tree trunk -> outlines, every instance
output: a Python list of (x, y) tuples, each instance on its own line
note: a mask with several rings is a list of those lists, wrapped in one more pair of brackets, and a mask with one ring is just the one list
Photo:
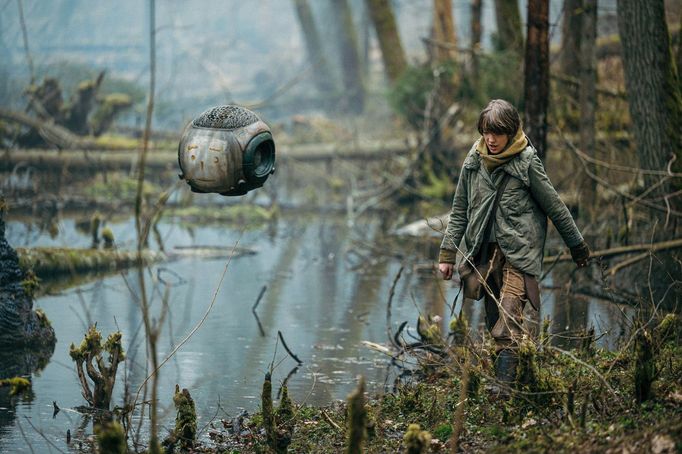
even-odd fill
[(549, 94), (549, 0), (528, 0), (528, 11), (527, 37), (524, 74), (524, 121), (526, 133), (537, 150), (540, 157), (544, 160), (546, 153), (547, 117)]
[[(597, 97), (596, 90), (596, 45), (597, 23), (597, 6), (598, 0), (583, 0), (582, 35), (580, 53), (580, 90), (579, 94), (580, 114), (580, 146), (582, 151), (594, 158), (596, 143), (595, 117)], [(584, 186), (583, 199), (586, 203), (580, 205), (588, 207), (591, 220), (594, 220), (596, 212), (594, 208), (594, 203), (596, 192), (596, 181), (588, 177)], [(592, 173), (596, 175), (596, 166), (589, 164)]]
[(345, 92), (345, 108), (348, 112), (359, 113), (364, 110), (365, 89), (363, 84), (357, 36), (353, 22), (351, 9), (348, 0), (330, 0), (330, 5), (334, 14), (337, 18), (338, 30), (338, 34), (341, 56), (342, 75)]
[(580, 67), (581, 43), (583, 36), (583, 0), (564, 0), (562, 23), (562, 47), (560, 55), (559, 67), (562, 74), (569, 77), (580, 78)]
[(334, 88), (332, 74), (324, 54), (323, 47), (314, 20), (310, 7), (307, 0), (294, 0), (295, 8), (301, 28), (307, 51), (309, 60), (313, 66), (314, 78), (317, 89), (322, 94), (331, 93)]
[[(436, 42), (434, 56), (436, 61), (440, 62), (454, 59), (456, 54), (454, 49), (456, 48), (457, 42), (454, 22), (452, 12), (452, 0), (434, 0), (433, 32), (432, 30), (433, 38)], [(447, 47), (437, 45), (441, 43), (448, 45)]]
[(677, 66), (678, 84), (682, 92), (682, 14), (680, 14), (680, 27), (678, 33), (678, 44), (676, 57), (677, 63), (676, 68)]
[(523, 51), (523, 37), (521, 19), (518, 3), (518, 0), (495, 0), (495, 7), (497, 27), (498, 31), (496, 45), (499, 50), (509, 50), (514, 51), (521, 55)]
[(478, 53), (481, 47), (481, 40), (482, 30), (481, 26), (482, 8), (482, 0), (472, 0), (471, 3), (471, 74), (472, 86), (477, 89), (479, 74), (479, 58)]
[[(675, 156), (674, 170), (679, 172), (682, 167), (682, 137), (679, 132), (679, 128), (682, 123), (682, 99), (678, 77), (674, 64), (665, 14), (663, 0), (652, 0), (645, 2), (634, 0), (618, 0), (618, 25), (622, 46), (625, 81), (628, 92), (629, 108), (633, 123), (638, 155), (641, 167), (648, 169), (664, 170), (669, 160)], [(669, 192), (670, 186), (663, 183), (653, 195), (662, 195)], [(645, 181), (648, 188), (657, 183), (659, 178), (655, 176), (648, 176)]]
[(381, 50), (386, 73), (390, 83), (394, 83), (397, 79), (407, 67), (407, 62), (398, 31), (394, 15), (391, 7), (390, 0), (366, 0), (367, 7), (372, 21), (374, 25)]

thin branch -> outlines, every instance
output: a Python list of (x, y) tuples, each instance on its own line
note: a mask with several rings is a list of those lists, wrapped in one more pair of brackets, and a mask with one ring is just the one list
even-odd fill
[(387, 335), (389, 340), (393, 341), (393, 337), (391, 327), (391, 309), (392, 301), (394, 296), (395, 290), (398, 280), (399, 280), (404, 269), (404, 265), (401, 266), (394, 279), (392, 285), (390, 289), (389, 296), (387, 303), (386, 314), (386, 325)]
[(252, 312), (255, 314), (257, 306), (258, 306), (267, 288), (267, 285), (264, 285), (261, 289), (261, 290), (253, 306), (252, 307)]
[(141, 390), (152, 377), (166, 364), (175, 354), (194, 334), (203, 324), (207, 318), (213, 307), (220, 289), (221, 289), (227, 270), (230, 264), (235, 251), (241, 239), (244, 229), (242, 229), (240, 236), (233, 247), (225, 266), (218, 284), (213, 294), (212, 299), (208, 307), (201, 320), (194, 327), (190, 332), (171, 352), (158, 366), (150, 375), (146, 377), (142, 384), (138, 388), (133, 404), (136, 405)]
[(288, 346), (285, 341), (281, 332), (281, 331), (278, 330), (278, 336), (284, 348), (287, 352), (299, 365), (303, 364), (303, 363), (288, 347)]
[[(590, 252), (592, 257), (600, 257), (605, 258), (625, 254), (639, 252), (656, 252), (662, 250), (681, 248), (682, 246), (682, 238), (679, 238), (671, 240), (655, 243), (633, 245), (627, 246), (622, 246)], [(557, 256), (548, 256), (543, 259), (543, 263), (551, 263), (555, 261), (567, 261), (572, 260), (571, 254), (562, 254)]]

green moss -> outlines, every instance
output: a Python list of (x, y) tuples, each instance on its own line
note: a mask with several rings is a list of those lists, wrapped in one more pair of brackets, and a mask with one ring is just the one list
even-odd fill
[(175, 422), (174, 437), (181, 445), (185, 449), (191, 448), (194, 444), (196, 440), (197, 430), (197, 419), (195, 405), (193, 400), (188, 390), (183, 388), (181, 392), (180, 387), (176, 384), (175, 393), (173, 399), (177, 413)]
[(176, 208), (168, 209), (165, 215), (197, 222), (229, 222), (238, 223), (242, 225), (257, 225), (271, 220), (276, 212), (259, 206), (244, 204), (238, 204), (236, 205), (231, 205), (218, 209), (194, 206), (183, 208)]
[(276, 426), (273, 412), (272, 393), (272, 386), (271, 375), (268, 371), (265, 376), (262, 389), (261, 402), (261, 410), (263, 421), (263, 427), (265, 431), (268, 445), (273, 449), (276, 447)]
[[(85, 195), (95, 198), (114, 200), (126, 201), (130, 202), (134, 200), (137, 193), (137, 188), (138, 182), (136, 178), (118, 173), (108, 175), (106, 182), (102, 180), (97, 180), (86, 186), (83, 190)], [(143, 197), (147, 198), (161, 193), (164, 190), (159, 186), (147, 181), (143, 182)]]
[(363, 446), (366, 436), (366, 414), (364, 398), (364, 378), (360, 377), (357, 388), (348, 396), (347, 434), (347, 438), (346, 453), (351, 454), (363, 453)]
[(51, 327), (51, 323), (42, 309), (37, 309), (34, 311), (39, 322), (40, 327), (45, 328)]
[(111, 422), (99, 428), (96, 433), (98, 446), (99, 446), (99, 452), (109, 454), (126, 454), (128, 451), (125, 436), (125, 432), (122, 426), (116, 422)]
[(114, 236), (112, 231), (110, 228), (106, 227), (106, 228), (102, 229), (101, 235), (104, 243), (104, 248), (107, 249), (112, 249), (114, 246)]
[(441, 424), (434, 429), (433, 434), (434, 437), (440, 440), (448, 440), (452, 434), (453, 430), (451, 425), (449, 424)]
[(25, 274), (25, 278), (22, 282), (22, 286), (26, 294), (29, 298), (33, 298), (36, 292), (40, 287), (40, 279), (34, 274), (33, 270), (28, 270)]
[[(55, 248), (17, 248), (21, 268), (25, 270), (32, 270), (40, 279), (65, 274), (70, 275), (79, 272), (113, 271), (135, 265), (138, 261), (137, 251), (85, 249)], [(145, 250), (142, 254), (143, 263), (152, 263), (166, 258), (163, 254), (152, 251)]]
[(407, 454), (424, 454), (430, 451), (431, 436), (429, 432), (421, 430), (420, 424), (410, 424), (407, 431), (404, 436), (405, 452)]
[(14, 378), (4, 379), (0, 380), (0, 387), (10, 387), (10, 396), (21, 394), (30, 390), (32, 385), (30, 380), (22, 377), (12, 377)]

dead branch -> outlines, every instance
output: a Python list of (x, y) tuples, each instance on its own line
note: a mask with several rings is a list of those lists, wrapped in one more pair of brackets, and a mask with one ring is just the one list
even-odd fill
[(259, 294), (253, 306), (252, 307), (252, 312), (255, 314), (256, 309), (260, 302), (267, 288), (267, 285), (264, 285), (261, 289)]
[[(562, 83), (576, 87), (580, 87), (580, 80), (574, 77), (569, 76), (561, 74), (551, 74), (550, 78)], [(596, 89), (597, 93), (603, 95), (618, 99), (627, 100), (627, 96), (625, 92), (621, 92), (602, 87), (597, 87)]]
[[(682, 238), (670, 240), (656, 243), (625, 246), (616, 247), (608, 249), (599, 250), (591, 252), (591, 257), (597, 257), (606, 258), (626, 254), (638, 252), (646, 252), (647, 254), (663, 250), (682, 248)], [(543, 258), (543, 264), (547, 264), (556, 261), (567, 261), (572, 260), (571, 254), (562, 254), (558, 256), (548, 256)]]
[[(661, 212), (666, 213), (667, 218), (671, 215), (682, 217), (682, 212), (676, 210), (672, 210), (666, 198), (666, 207), (661, 206), (647, 200), (641, 200), (637, 197), (630, 194), (620, 189), (606, 180), (594, 174), (584, 160), (581, 155), (577, 153), (578, 149), (563, 133), (560, 128), (556, 127), (557, 132), (564, 141), (571, 151), (575, 153), (584, 169), (586, 174), (600, 185), (618, 194), (627, 199), (632, 203), (636, 203)], [(669, 175), (666, 171), (666, 175), (669, 176)]]
[(283, 337), (282, 333), (278, 329), (278, 335), (281, 342), (286, 352), (300, 365), (304, 363), (290, 350)]
[[(391, 309), (392, 301), (394, 296), (395, 290), (398, 280), (399, 280), (404, 269), (402, 264), (399, 270), (395, 277), (390, 290), (387, 304), (386, 315), (386, 325), (387, 333), (389, 340), (394, 341), (391, 328), (391, 321), (390, 323), (391, 315)], [(394, 346), (400, 348), (399, 344)]]

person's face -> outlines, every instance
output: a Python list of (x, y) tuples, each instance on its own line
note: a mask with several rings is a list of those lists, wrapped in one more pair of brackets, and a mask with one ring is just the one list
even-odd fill
[(503, 151), (508, 144), (509, 138), (506, 134), (497, 134), (490, 132), (485, 132), (483, 135), (486, 144), (491, 154), (497, 154)]

